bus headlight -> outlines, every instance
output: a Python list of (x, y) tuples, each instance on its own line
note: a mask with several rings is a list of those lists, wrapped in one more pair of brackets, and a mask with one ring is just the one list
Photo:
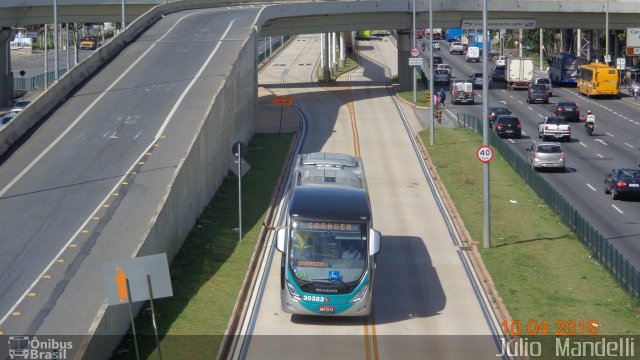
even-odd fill
[(359, 302), (367, 295), (368, 289), (368, 283), (361, 288), (361, 290), (349, 301), (353, 303)]
[(301, 301), (302, 299), (301, 297), (293, 286), (287, 281), (286, 283), (288, 292), (293, 299), (297, 301)]

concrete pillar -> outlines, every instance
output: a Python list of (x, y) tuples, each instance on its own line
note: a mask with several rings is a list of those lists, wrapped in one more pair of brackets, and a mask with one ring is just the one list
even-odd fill
[(337, 48), (336, 33), (332, 31), (331, 36), (331, 63), (332, 73), (335, 73), (337, 69), (336, 67), (337, 65), (336, 56)]
[(340, 38), (339, 36), (340, 42), (340, 53), (339, 66), (344, 68), (346, 55), (345, 52), (345, 36), (344, 32), (340, 32)]
[(405, 91), (412, 90), (412, 81), (413, 77), (412, 68), (408, 64), (408, 60), (410, 56), (411, 42), (411, 34), (410, 30), (398, 30), (398, 71), (399, 91)]
[(12, 31), (11, 28), (0, 28), (0, 42), (3, 50), (0, 56), (0, 107), (9, 107), (12, 105), (13, 95), (13, 76), (11, 70), (10, 47), (10, 39), (12, 35)]
[(582, 56), (582, 33), (581, 29), (577, 29), (576, 34), (577, 34), (576, 38), (577, 42), (576, 51), (576, 56)]

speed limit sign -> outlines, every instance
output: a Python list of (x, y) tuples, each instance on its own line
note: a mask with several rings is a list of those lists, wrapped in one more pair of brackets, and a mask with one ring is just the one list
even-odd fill
[(418, 48), (414, 47), (412, 49), (411, 47), (410, 53), (411, 57), (417, 57), (419, 56), (419, 52)]
[(486, 163), (490, 162), (493, 159), (494, 153), (492, 148), (488, 146), (480, 146), (477, 151), (477, 157), (481, 162)]

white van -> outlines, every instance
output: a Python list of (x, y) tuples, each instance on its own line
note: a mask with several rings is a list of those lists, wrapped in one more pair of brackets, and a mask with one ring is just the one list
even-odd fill
[(480, 58), (480, 52), (479, 47), (468, 47), (466, 56), (466, 60), (467, 62), (474, 61), (479, 62)]

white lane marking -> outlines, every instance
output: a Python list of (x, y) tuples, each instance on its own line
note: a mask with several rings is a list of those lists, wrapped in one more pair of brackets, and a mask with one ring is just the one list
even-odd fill
[(613, 114), (616, 115), (620, 115), (618, 113), (614, 111)]
[(197, 80), (199, 80), (201, 75), (212, 59), (217, 52), (223, 41), (226, 37), (232, 26), (235, 21), (235, 19), (231, 21), (215, 47), (205, 62), (201, 67), (197, 73), (174, 105), (170, 112), (165, 119), (163, 123), (159, 129), (155, 137), (156, 140), (159, 139), (169, 122), (186, 96), (189, 91), (193, 86)]
[(587, 145), (582, 142), (580, 142), (578, 143), (584, 147), (587, 147)]
[(640, 125), (640, 123), (635, 121), (632, 121), (635, 123), (633, 124)]
[(614, 135), (608, 132), (606, 132), (606, 134), (612, 137), (616, 137)]
[(625, 142), (624, 144), (629, 147), (634, 148), (633, 145), (629, 144)]
[[(69, 246), (86, 226), (88, 222), (92, 219), (112, 195), (121, 185), (121, 182), (129, 175), (132, 170), (145, 155), (157, 140), (155, 138), (148, 147), (143, 151), (126, 172), (119, 180), (113, 188), (85, 221), (55, 256), (52, 260), (45, 268), (35, 279), (28, 288), (9, 310), (0, 320), (1, 326), (20, 304), (55, 263)], [(101, 98), (136, 64), (144, 57), (148, 54), (150, 50), (173, 30), (181, 21), (190, 16), (212, 10), (204, 10), (189, 14), (181, 18), (160, 38), (149, 47), (121, 76), (117, 78), (99, 98)], [(97, 99), (73, 122), (77, 123), (81, 117), (82, 117), (96, 104), (98, 99)], [(230, 23), (224, 34), (218, 42), (221, 43), (235, 21), (234, 18)], [(35, 164), (35, 161), (40, 159), (44, 155), (42, 154), (31, 164)], [(65, 130), (65, 134), (69, 131), (72, 125)], [(49, 146), (45, 151), (49, 151), (52, 146)], [(2, 193), (7, 192), (4, 188)], [(61, 139), (62, 135), (57, 140)], [(22, 176), (25, 175), (21, 172)]]
[(540, 114), (538, 114), (539, 117), (544, 118), (544, 116)]
[[(111, 89), (131, 71), (143, 58), (177, 26), (186, 16), (177, 21), (166, 33), (155, 42), (137, 59), (117, 78), (76, 118), (73, 122), (30, 163), (11, 181), (0, 191), (0, 198), (12, 187), (46, 155), (50, 150), (68, 134), (71, 130), (88, 112), (92, 110), (95, 105), (105, 96), (109, 93)], [(195, 13), (187, 15), (187, 16), (195, 14)]]
[(512, 139), (508, 139), (508, 141), (514, 144), (515, 144), (515, 141)]
[(501, 100), (500, 102), (504, 104), (505, 106), (507, 103), (507, 101)]
[(525, 104), (520, 100), (517, 101), (521, 104)]
[(509, 95), (513, 100), (514, 96), (512, 95)]
[(612, 207), (620, 213), (623, 214), (623, 211), (622, 211), (616, 206), (612, 204), (611, 205)]
[(599, 142), (606, 146), (608, 145), (607, 143), (600, 139), (597, 139), (593, 141)]
[(597, 191), (595, 188), (588, 183), (586, 185), (591, 189), (594, 191)]
[(603, 158), (605, 157), (600, 154), (598, 152), (596, 155), (601, 158)]
[(530, 107), (527, 108), (532, 111), (534, 110)]

